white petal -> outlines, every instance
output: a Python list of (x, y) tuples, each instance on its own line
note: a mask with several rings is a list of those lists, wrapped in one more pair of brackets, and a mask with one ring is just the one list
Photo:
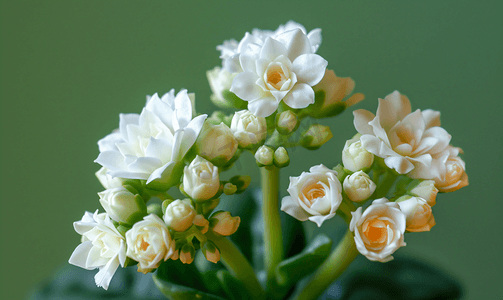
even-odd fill
[(293, 61), (300, 55), (308, 53), (312, 53), (312, 47), (309, 40), (305, 34), (303, 33), (301, 29), (293, 29), (295, 30), (288, 31), (284, 33), (277, 36), (276, 39), (280, 42), (286, 47), (287, 51), (287, 55), (290, 60)]
[(197, 138), (203, 126), (203, 124), (208, 115), (204, 114), (198, 116), (191, 120), (187, 126), (185, 127), (183, 139), (180, 145), (179, 155), (183, 157), (192, 146)]
[(114, 132), (101, 139), (98, 142), (99, 150), (100, 152), (109, 151), (118, 151), (117, 146), (116, 148), (116, 143), (124, 142), (124, 141), (120, 132)]
[[(183, 89), (176, 95), (175, 100), (176, 117), (179, 129), (180, 128), (185, 128), (188, 124), (192, 118), (192, 105), (186, 89)], [(174, 128), (175, 131), (178, 128)]]
[(117, 169), (118, 170), (126, 168), (125, 164), (124, 163), (124, 158), (119, 151), (105, 151), (100, 153), (98, 157), (94, 162), (98, 163), (104, 167), (112, 171)]
[(381, 144), (383, 143), (381, 140), (374, 136), (369, 134), (365, 134), (361, 138), (360, 137), (363, 148), (364, 148), (369, 152), (375, 155), (380, 155)]
[(316, 54), (302, 54), (293, 61), (292, 68), (293, 71), (297, 76), (298, 81), (306, 83), (311, 86), (315, 85), (321, 81), (325, 74), (326, 66), (327, 68), (328, 63), (325, 59), (320, 56)]
[(441, 125), (440, 120), (440, 112), (429, 109), (422, 111), (422, 115), (424, 119), (426, 129), (430, 128), (431, 127), (439, 126)]
[(255, 116), (260, 117), (266, 117), (274, 113), (278, 107), (279, 102), (271, 95), (271, 96), (261, 98), (248, 102), (248, 110), (252, 112)]
[(423, 138), (432, 137), (436, 138), (438, 142), (437, 143), (437, 144), (428, 151), (429, 153), (434, 154), (442, 151), (446, 149), (449, 144), (451, 139), (451, 135), (444, 129), (441, 127), (431, 127), (424, 132), (423, 137)]
[(100, 270), (95, 276), (95, 282), (98, 287), (102, 287), (106, 290), (108, 289), (109, 285), (110, 282), (119, 265), (119, 262), (117, 258), (113, 258), (108, 261), (108, 262), (104, 267), (100, 268)]
[(240, 55), (241, 54), (237, 53), (223, 60), (223, 68), (229, 72), (229, 73), (233, 73), (242, 72), (242, 70), (239, 59)]
[(380, 118), (381, 125), (386, 131), (390, 129), (400, 120), (401, 120), (411, 113), (411, 108), (409, 99), (406, 96), (402, 95), (397, 91), (385, 96), (385, 99), (379, 99), (379, 103), (378, 108), (376, 115)]
[(230, 91), (236, 94), (240, 98), (246, 101), (252, 101), (260, 98), (262, 94), (262, 90), (255, 82), (259, 77), (253, 72), (244, 72), (239, 74), (234, 78), (231, 86)]
[[(161, 121), (163, 123), (172, 131), (173, 131), (172, 123), (172, 119), (173, 109), (167, 104), (163, 101), (156, 94), (151, 97), (145, 108), (157, 116)], [(166, 101), (170, 101), (172, 102), (174, 98), (170, 98), (170, 93), (174, 93), (173, 89), (171, 92), (164, 95), (163, 97)]]
[(119, 126), (122, 137), (125, 141), (128, 141), (127, 131), (126, 127), (128, 126), (126, 125), (133, 124), (138, 125), (139, 123), (139, 117), (141, 117), (137, 114), (121, 114), (119, 115), (120, 119)]
[(318, 28), (311, 30), (307, 35), (307, 36), (312, 46), (312, 52), (315, 53), (321, 44), (322, 40), (321, 29), (319, 28)]
[(95, 268), (86, 268), (86, 263), (88, 255), (93, 246), (92, 241), (87, 241), (78, 245), (72, 254), (69, 260), (69, 263), (76, 266), (86, 269), (91, 270)]
[(329, 219), (335, 216), (335, 213), (331, 213), (331, 214), (316, 216), (311, 216), (310, 215), (309, 220), (317, 224), (318, 227), (322, 227), (321, 226), (324, 221)]
[(169, 143), (166, 139), (158, 139), (151, 137), (148, 145), (145, 151), (145, 155), (148, 157), (156, 158), (160, 161), (165, 163), (166, 162), (171, 160), (172, 156), (172, 147), (173, 145)]
[(163, 166), (163, 167), (157, 169), (149, 176), (147, 180), (147, 184), (155, 180), (161, 180), (168, 181), (170, 180), (170, 176), (176, 163), (172, 161)]
[(358, 109), (358, 110), (353, 111), (354, 119), (354, 125), (357, 131), (361, 134), (368, 134), (372, 135), (373, 131), (372, 126), (368, 124), (375, 118), (375, 115), (371, 112), (367, 110), (362, 109)]
[(283, 100), (289, 107), (297, 109), (300, 108), (304, 108), (315, 102), (314, 101), (314, 91), (310, 85), (303, 83), (297, 83), (290, 91)]
[(132, 163), (128, 165), (128, 169), (130, 172), (141, 173), (150, 173), (157, 169), (158, 168), (164, 163), (158, 159), (154, 157), (138, 157), (135, 162)]
[(266, 59), (270, 61), (274, 61), (277, 57), (283, 55), (287, 56), (287, 50), (284, 45), (276, 40), (269, 37), (268, 37), (265, 42), (260, 52), (260, 58), (262, 59)]
[(403, 157), (399, 156), (394, 156), (392, 157), (386, 157), (384, 161), (386, 165), (390, 168), (394, 169), (400, 174), (405, 174), (413, 170), (414, 166), (410, 161)]
[(306, 221), (309, 217), (310, 215), (303, 210), (298, 204), (294, 202), (290, 196), (284, 196), (281, 202), (281, 210), (295, 218), (299, 220), (300, 221)]
[(259, 56), (257, 51), (254, 49), (250, 48), (246, 48), (245, 51), (241, 52), (239, 57), (239, 61), (242, 69), (246, 72), (254, 72), (256, 69), (256, 65), (255, 61), (257, 60)]

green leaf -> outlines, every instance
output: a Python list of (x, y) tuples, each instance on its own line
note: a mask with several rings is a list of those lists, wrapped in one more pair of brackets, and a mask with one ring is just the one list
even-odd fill
[(206, 293), (186, 286), (176, 284), (167, 280), (163, 279), (154, 274), (153, 279), (155, 283), (158, 288), (168, 299), (173, 300), (191, 300), (195, 299), (202, 300), (226, 300), (218, 296)]
[(243, 293), (244, 288), (241, 282), (230, 274), (231, 273), (227, 271), (222, 269), (216, 272), (216, 276), (219, 281), (221, 286), (231, 300), (244, 300), (251, 299), (248, 294)]
[(300, 253), (281, 262), (276, 268), (276, 279), (279, 286), (286, 287), (292, 285), (318, 268), (319, 265), (327, 258), (330, 253), (332, 242), (332, 240), (322, 233), (314, 238), (308, 246)]

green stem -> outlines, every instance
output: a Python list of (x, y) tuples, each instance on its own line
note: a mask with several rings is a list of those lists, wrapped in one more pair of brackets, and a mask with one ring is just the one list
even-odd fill
[(303, 289), (294, 299), (297, 300), (308, 300), (317, 299), (346, 269), (357, 256), (359, 252), (356, 248), (352, 232), (348, 230), (345, 236), (331, 254), (318, 269), (309, 282)]
[(269, 291), (274, 287), (275, 279), (275, 268), (283, 260), (283, 243), (281, 226), (278, 194), (279, 186), (279, 169), (274, 166), (261, 168), (262, 205), (262, 213), (264, 225), (264, 242), (265, 252), (264, 261), (267, 274), (267, 286)]
[(246, 290), (247, 294), (252, 296), (253, 299), (264, 299), (264, 291), (257, 278), (252, 267), (246, 258), (232, 241), (227, 238), (213, 238), (209, 237), (219, 249), (221, 261), (231, 274), (239, 280), (241, 281)]

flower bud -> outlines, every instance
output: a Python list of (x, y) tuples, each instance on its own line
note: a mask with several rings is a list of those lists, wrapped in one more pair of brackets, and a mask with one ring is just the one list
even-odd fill
[(414, 195), (415, 196), (425, 199), (430, 206), (431, 207), (435, 205), (436, 203), (436, 198), (438, 191), (438, 190), (435, 186), (433, 180), (424, 180), (411, 190), (410, 193)]
[(468, 177), (465, 171), (465, 162), (457, 155), (462, 149), (450, 146), (449, 148), (451, 153), (447, 160), (445, 165), (446, 171), (444, 180), (435, 180), (435, 185), (440, 192), (452, 192), (457, 190), (463, 187), (468, 185)]
[(368, 175), (362, 171), (358, 171), (349, 176), (346, 177), (343, 183), (343, 188), (345, 192), (348, 196), (351, 201), (358, 202), (368, 199), (372, 195), (376, 188), (376, 184), (370, 179)]
[(182, 263), (185, 264), (190, 264), (193, 262), (195, 255), (195, 249), (193, 245), (189, 244), (185, 244), (180, 250), (179, 258)]
[(229, 180), (230, 182), (231, 183), (237, 187), (237, 191), (236, 192), (237, 194), (241, 193), (245, 191), (249, 185), (251, 181), (251, 177), (248, 175), (236, 175)]
[(254, 115), (254, 114), (247, 110), (243, 110), (235, 113), (232, 119), (230, 130), (238, 142), (240, 148), (250, 148), (264, 141), (267, 135), (267, 128), (266, 119), (263, 117), (258, 117)]
[(237, 191), (237, 187), (234, 184), (230, 183), (226, 183), (223, 188), (223, 192), (227, 195), (232, 195)]
[(288, 166), (290, 162), (289, 156), (286, 149), (283, 147), (278, 147), (274, 153), (274, 165), (278, 167), (278, 168), (282, 168)]
[(196, 225), (201, 232), (201, 233), (205, 234), (208, 231), (209, 227), (209, 221), (205, 219), (203, 215), (202, 215), (199, 214), (194, 217), (193, 224)]
[[(216, 105), (222, 108), (230, 108), (235, 107), (236, 103), (233, 103), (232, 98), (223, 96), (226, 93), (230, 93), (229, 90), (231, 86), (233, 80), (236, 75), (231, 73), (226, 70), (219, 67), (215, 67), (215, 68), (206, 72), (207, 78), (211, 89), (213, 94), (210, 97), (211, 101)], [(243, 100), (240, 101), (244, 102)]]
[(141, 196), (135, 195), (122, 186), (106, 190), (105, 191), (98, 193), (100, 200), (99, 201), (105, 210), (112, 219), (118, 222), (130, 224), (134, 224), (135, 222), (140, 220), (147, 215), (147, 209), (144, 201)]
[(219, 250), (215, 245), (213, 242), (208, 240), (203, 246), (201, 250), (207, 260), (211, 262), (216, 263), (220, 260), (220, 254)]
[(223, 122), (218, 125), (213, 125), (207, 122), (206, 122), (195, 143), (197, 154), (207, 159), (217, 166), (221, 166), (227, 163), (234, 155), (237, 149), (238, 144), (231, 131)]
[(223, 236), (227, 236), (231, 235), (236, 232), (239, 226), (240, 222), (240, 216), (232, 217), (230, 213), (226, 211), (221, 211), (214, 214), (210, 219), (210, 225), (213, 231), (218, 234)]
[(260, 147), (256, 150), (255, 157), (258, 166), (260, 167), (272, 165), (273, 163), (274, 152), (273, 149), (265, 145), (264, 145)]
[(177, 249), (179, 250), (175, 250), (170, 258), (170, 259), (175, 260), (179, 259), (179, 251), (181, 250)]
[(276, 128), (279, 133), (283, 134), (287, 134), (293, 131), (296, 127), (298, 123), (298, 122), (296, 114), (289, 110), (285, 111), (284, 111), (277, 116), (277, 126)]
[(362, 145), (359, 134), (353, 138), (347, 141), (342, 152), (342, 160), (345, 168), (353, 172), (368, 168), (372, 165), (374, 159), (374, 155), (366, 150)]
[(312, 124), (303, 134), (300, 141), (300, 145), (307, 149), (312, 150), (316, 150), (324, 144), (333, 137), (329, 127), (319, 124)]
[(396, 202), (399, 206), (401, 211), (406, 215), (406, 230), (410, 232), (419, 232), (428, 231), (436, 224), (432, 212), (431, 207), (424, 198), (409, 196), (405, 195), (396, 200)]
[(196, 158), (192, 161), (190, 165), (184, 168), (183, 185), (184, 192), (196, 201), (201, 201), (209, 199), (217, 193), (220, 185), (218, 169), (210, 162), (200, 156), (196, 156)]
[(187, 230), (191, 226), (194, 219), (196, 215), (196, 212), (191, 203), (191, 199), (186, 199), (182, 200), (176, 200), (169, 204), (166, 209), (164, 216), (164, 220), (167, 225), (174, 230), (181, 232)]
[(113, 177), (107, 174), (107, 169), (103, 166), (100, 170), (95, 173), (96, 176), (102, 185), (105, 189), (110, 189), (122, 186), (122, 182), (125, 180), (123, 178), (115, 177)]

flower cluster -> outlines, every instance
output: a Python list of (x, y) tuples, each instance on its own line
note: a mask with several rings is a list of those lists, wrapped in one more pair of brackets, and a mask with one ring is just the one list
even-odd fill
[[(310, 220), (321, 226), (324, 221), (333, 217), (338, 211), (350, 221), (349, 227), (354, 233), (355, 244), (359, 252), (371, 260), (385, 262), (394, 258), (390, 255), (401, 246), (405, 246), (404, 233), (429, 231), (435, 224), (431, 206), (435, 205), (438, 192), (451, 192), (468, 185), (468, 177), (465, 171), (465, 164), (459, 156), (461, 150), (450, 145), (451, 136), (440, 125), (440, 113), (432, 110), (411, 112), (411, 106), (408, 98), (396, 91), (379, 101), (379, 106), (376, 115), (361, 109), (354, 111), (354, 125), (359, 133), (347, 141), (342, 152), (342, 164), (332, 170), (321, 165), (310, 168), (310, 173), (302, 173), (300, 177), (290, 177), (289, 196), (283, 198), (281, 209), (301, 221)], [(390, 201), (385, 197), (393, 186), (395, 182), (395, 191)], [(373, 200), (369, 206), (364, 205), (368, 200)]]
[[(359, 252), (370, 260), (386, 262), (399, 247), (405, 246), (405, 232), (427, 232), (436, 224), (432, 211), (438, 192), (452, 192), (469, 184), (464, 162), (460, 157), (462, 150), (451, 145), (451, 136), (440, 125), (440, 113), (432, 110), (412, 111), (409, 99), (397, 91), (380, 100), (376, 114), (360, 109), (354, 111), (354, 125), (358, 133), (346, 142), (341, 157), (342, 163), (331, 169), (322, 164), (316, 165), (297, 177), (291, 177), (287, 196), (283, 198), (279, 211), (277, 187), (279, 170), (291, 164), (288, 150), (299, 146), (312, 151), (320, 148), (334, 136), (329, 126), (316, 123), (317, 119), (334, 117), (365, 98), (361, 93), (352, 94), (356, 83), (351, 78), (336, 76), (334, 71), (327, 69), (328, 61), (316, 53), (321, 44), (321, 28), (309, 32), (300, 24), (291, 21), (273, 31), (254, 29), (239, 41), (229, 40), (216, 48), (221, 52), (222, 66), (206, 72), (213, 93), (211, 99), (217, 106), (234, 110), (230, 115), (218, 110), (210, 116), (195, 113), (195, 96), (183, 89), (176, 94), (174, 90), (162, 95), (147, 96), (147, 102), (140, 114), (120, 114), (119, 127), (98, 142), (99, 154), (95, 161), (103, 167), (95, 174), (105, 190), (98, 193), (99, 201), (105, 212), (85, 213), (81, 220), (74, 223), (74, 228), (83, 238), (68, 262), (86, 269), (100, 268), (95, 277), (96, 285), (107, 289), (117, 268), (137, 265), (138, 272), (149, 273), (170, 263), (191, 264), (199, 252), (208, 262), (217, 263), (221, 257), (235, 278), (224, 283), (227, 273), (215, 272), (224, 291), (239, 278), (245, 288), (258, 299), (278, 298), (292, 288), (284, 280), (269, 278), (281, 273), (278, 267), (283, 255), (280, 210), (301, 221), (312, 221), (319, 227), (338, 214), (348, 223), (348, 233), (355, 255)], [(269, 295), (265, 295), (249, 263), (227, 238), (239, 229), (241, 218), (219, 208), (222, 194), (229, 195), (240, 194), (246, 190), (251, 180), (250, 176), (238, 175), (226, 180), (223, 173), (233, 167), (244, 152), (254, 157), (263, 177), (263, 207), (265, 262)], [(283, 260), (285, 270), (290, 268), (303, 259)], [(312, 248), (298, 255), (313, 255)], [(183, 197), (171, 197), (173, 190)]]

